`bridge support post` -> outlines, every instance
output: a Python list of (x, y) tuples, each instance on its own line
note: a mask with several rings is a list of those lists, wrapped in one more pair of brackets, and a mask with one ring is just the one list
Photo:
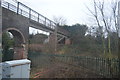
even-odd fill
[(49, 44), (51, 49), (51, 53), (54, 53), (54, 55), (57, 51), (57, 27), (56, 25), (55, 30), (53, 33), (50, 33), (49, 38)]
[(51, 33), (49, 37), (49, 43), (50, 47), (51, 51), (50, 49), (51, 53), (55, 53), (57, 50), (57, 44), (56, 39), (57, 41), (56, 37), (56, 33), (54, 32), (55, 33)]

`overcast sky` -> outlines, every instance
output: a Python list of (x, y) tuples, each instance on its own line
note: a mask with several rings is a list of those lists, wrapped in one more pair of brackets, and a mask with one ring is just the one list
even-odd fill
[[(77, 24), (75, 23), (85, 24), (89, 26), (95, 25), (95, 21), (94, 21), (92, 16), (90, 16), (91, 14), (86, 7), (86, 6), (90, 8), (92, 11), (93, 7), (92, 6), (93, 0), (17, 0), (28, 6), (34, 10), (38, 12), (44, 16), (52, 20), (53, 20), (53, 16), (60, 17), (60, 16), (64, 17), (67, 21), (67, 24), (70, 25)], [(104, 0), (107, 2), (113, 1), (115, 0)]]
[(53, 20), (53, 16), (60, 17), (60, 16), (64, 17), (67, 21), (67, 24), (70, 25), (77, 23), (84, 24), (88, 24), (88, 15), (86, 15), (90, 12), (86, 11), (87, 9), (85, 5), (88, 5), (86, 6), (90, 7), (91, 3), (92, 0), (17, 0), (25, 4), (38, 12), (43, 15), (47, 17), (48, 17), (48, 18)]
[[(91, 25), (95, 24), (91, 22), (92, 20), (91, 21), (92, 17), (91, 18), (90, 13), (86, 7), (86, 6), (90, 8), (90, 9), (94, 8), (92, 6), (93, 0), (16, 0), (19, 1), (30, 7), (41, 14), (52, 20), (53, 20), (53, 16), (60, 17), (60, 16), (64, 17), (67, 21), (67, 24), (70, 25), (77, 23)], [(107, 2), (113, 1), (115, 0), (104, 0)], [(99, 0), (101, 1), (103, 0)]]

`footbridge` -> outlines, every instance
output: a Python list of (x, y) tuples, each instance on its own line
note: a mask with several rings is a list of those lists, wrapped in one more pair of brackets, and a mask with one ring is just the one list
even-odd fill
[(1, 19), (2, 29), (2, 33), (7, 32), (5, 31), (11, 32), (15, 39), (15, 50), (16, 54), (15, 52), (14, 57), (16, 59), (27, 58), (28, 45), (29, 31), (29, 27), (32, 27), (40, 30), (45, 31), (50, 33), (50, 39), (49, 41), (54, 48), (55, 48), (57, 43), (63, 39), (65, 40), (65, 44), (66, 43), (70, 41), (69, 38), (69, 33), (65, 30), (57, 26), (57, 24), (51, 20), (44, 16), (39, 13), (31, 8), (20, 2), (16, 2), (15, 4), (10, 3), (2, 0), (1, 2), (0, 11)]

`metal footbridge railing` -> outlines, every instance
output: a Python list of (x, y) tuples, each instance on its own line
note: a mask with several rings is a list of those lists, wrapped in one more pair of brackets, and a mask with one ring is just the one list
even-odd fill
[(16, 2), (15, 4), (10, 3), (6, 1), (2, 0), (1, 2), (1, 6), (16, 13), (25, 17), (30, 18), (28, 19), (33, 20), (44, 25), (46, 26), (44, 27), (47, 27), (53, 30), (55, 30), (56, 24), (56, 23), (49, 19), (40, 14), (29, 7), (20, 2)]

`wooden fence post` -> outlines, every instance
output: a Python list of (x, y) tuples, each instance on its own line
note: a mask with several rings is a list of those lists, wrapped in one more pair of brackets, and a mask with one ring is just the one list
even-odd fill
[(118, 14), (117, 19), (118, 31), (118, 52), (119, 64), (119, 75), (117, 76), (120, 76), (120, 0), (118, 3)]

